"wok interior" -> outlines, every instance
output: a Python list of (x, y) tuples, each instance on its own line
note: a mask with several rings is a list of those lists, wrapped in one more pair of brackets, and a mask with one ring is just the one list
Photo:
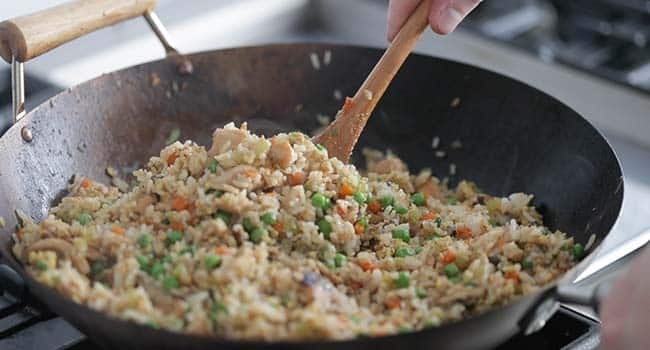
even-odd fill
[[(38, 108), (0, 139), (0, 214), (13, 226), (13, 209), (19, 208), (36, 219), (42, 219), (53, 201), (63, 193), (73, 173), (108, 182), (104, 168), (139, 165), (158, 153), (172, 128), (181, 128), (181, 140), (191, 139), (208, 146), (212, 130), (231, 121), (248, 121), (251, 130), (269, 135), (281, 131), (317, 129), (317, 114), (333, 116), (343, 102), (334, 98), (334, 90), (351, 96), (380, 56), (380, 50), (323, 45), (280, 45), (203, 53), (189, 56), (195, 71), (189, 75), (180, 74), (174, 61), (164, 60), (106, 75), (65, 92)], [(366, 146), (391, 150), (405, 160), (412, 171), (429, 166), (440, 178), (448, 175), (450, 163), (458, 169), (450, 182), (469, 178), (486, 192), (497, 195), (519, 192), (535, 193), (535, 203), (545, 217), (545, 224), (567, 232), (584, 244), (593, 232), (601, 240), (610, 229), (618, 216), (623, 194), (621, 171), (615, 156), (603, 137), (580, 116), (556, 100), (523, 84), (480, 69), (440, 59), (414, 55), (409, 58), (377, 108), (358, 145), (355, 162), (361, 165), (360, 150)], [(332, 51), (332, 63), (315, 70), (308, 56), (313, 52), (322, 56), (326, 50)], [(25, 125), (32, 129), (34, 140), (29, 144), (20, 139), (20, 127)], [(441, 138), (439, 149), (446, 152), (445, 158), (437, 158), (431, 145), (433, 136)], [(9, 232), (6, 228), (2, 238), (2, 254), (9, 259)], [(453, 150), (449, 145), (457, 139), (463, 148)]]

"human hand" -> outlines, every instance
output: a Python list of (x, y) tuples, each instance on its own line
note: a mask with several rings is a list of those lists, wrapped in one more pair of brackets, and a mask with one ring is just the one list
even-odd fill
[[(453, 31), (464, 18), (468, 14), (482, 1), (480, 0), (432, 0), (432, 4), (429, 16), (429, 22), (433, 31), (439, 34), (447, 34)], [(388, 40), (392, 41), (400, 29), (417, 6), (423, 0), (390, 0), (388, 14)]]
[(650, 318), (650, 276), (647, 271), (650, 267), (650, 246), (633, 261), (628, 269), (620, 279), (616, 281), (601, 306), (602, 336), (602, 349), (610, 350), (617, 349), (650, 349), (650, 338), (648, 334), (650, 330), (649, 322)]

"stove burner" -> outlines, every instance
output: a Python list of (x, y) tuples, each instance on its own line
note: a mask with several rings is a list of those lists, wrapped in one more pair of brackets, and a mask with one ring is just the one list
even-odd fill
[(503, 0), (491, 2), (484, 2), (464, 25), (469, 29), (489, 38), (505, 42), (535, 54), (545, 61), (557, 61), (604, 78), (650, 93), (650, 25), (650, 1), (642, 0)]

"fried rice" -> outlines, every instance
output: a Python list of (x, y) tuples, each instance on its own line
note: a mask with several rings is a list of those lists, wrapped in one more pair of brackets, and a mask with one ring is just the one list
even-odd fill
[(277, 135), (268, 139), (231, 124), (215, 131), (210, 150), (189, 141), (172, 143), (150, 160), (145, 168), (132, 172), (136, 182), (126, 193), (87, 178), (76, 177), (65, 197), (40, 224), (26, 219), (15, 233), (13, 251), (36, 279), (79, 303), (115, 317), (177, 332), (252, 340), (350, 339), (359, 336), (376, 336), (412, 331), (456, 321), (491, 309), (547, 285), (575, 265), (585, 251), (566, 234), (543, 227), (541, 215), (529, 204), (532, 196), (520, 193), (501, 198), (481, 193), (472, 182), (463, 181), (450, 190), (427, 170), (412, 175), (400, 158), (375, 151), (367, 152), (367, 174), (363, 175), (353, 166), (329, 157), (326, 149), (299, 132)]

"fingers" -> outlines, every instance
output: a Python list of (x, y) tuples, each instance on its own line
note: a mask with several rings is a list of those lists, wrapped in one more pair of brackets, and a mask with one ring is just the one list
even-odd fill
[[(482, 0), (433, 0), (429, 20), (433, 31), (443, 35), (452, 32), (459, 24)], [(415, 9), (421, 0), (389, 0), (387, 39), (391, 42), (410, 15)]]
[(420, 1), (421, 0), (389, 0), (388, 20), (388, 24), (387, 37), (389, 41), (392, 41), (410, 15), (415, 9)]
[(432, 30), (437, 33), (443, 35), (447, 34), (453, 31), (460, 23), (473, 9), (477, 7), (481, 0), (434, 0), (432, 6), (429, 18)]

